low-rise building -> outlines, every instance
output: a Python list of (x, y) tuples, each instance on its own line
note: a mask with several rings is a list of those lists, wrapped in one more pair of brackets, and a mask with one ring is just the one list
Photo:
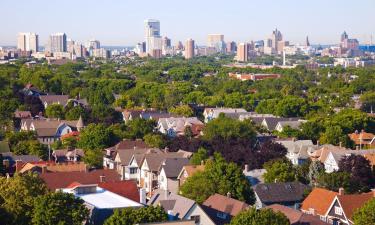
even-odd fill
[(192, 136), (197, 136), (201, 135), (201, 133), (204, 127), (204, 124), (196, 117), (170, 117), (166, 118), (160, 118), (158, 121), (157, 129), (162, 133), (167, 135), (168, 136), (173, 137), (185, 135), (186, 128), (190, 128)]
[(295, 165), (299, 165), (303, 164), (306, 160), (310, 158), (310, 155), (314, 152), (319, 148), (318, 146), (313, 144), (314, 143), (310, 140), (296, 140), (292, 139), (294, 140), (281, 140), (275, 141), (278, 143), (282, 145), (287, 149), (287, 153), (286, 157)]

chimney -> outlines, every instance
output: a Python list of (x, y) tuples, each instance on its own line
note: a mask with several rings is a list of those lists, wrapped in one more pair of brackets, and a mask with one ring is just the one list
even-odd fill
[(140, 197), (140, 203), (146, 205), (146, 190), (143, 188), (142, 187), (139, 191)]
[(105, 176), (103, 175), (100, 176), (100, 181), (101, 183), (105, 182)]
[(249, 167), (248, 164), (245, 164), (244, 167), (244, 171), (247, 172), (249, 171)]
[(231, 193), (229, 192), (227, 192), (226, 196), (229, 198), (231, 198)]
[(47, 166), (43, 165), (41, 168), (42, 174), (48, 173), (47, 172)]
[(15, 165), (16, 168), (16, 172), (20, 171), (22, 167), (22, 163), (23, 165), (22, 160), (16, 160)]
[(204, 165), (204, 160), (201, 160), (201, 163), (199, 164)]
[(342, 142), (340, 140), (339, 145), (340, 149), (342, 146)]
[(340, 187), (342, 188), (339, 188), (339, 195), (344, 195), (345, 193), (344, 188)]

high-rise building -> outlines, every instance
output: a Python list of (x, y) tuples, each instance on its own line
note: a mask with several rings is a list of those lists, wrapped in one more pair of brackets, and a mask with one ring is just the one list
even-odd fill
[(152, 50), (156, 49), (161, 50), (162, 48), (162, 40), (160, 34), (160, 22), (157, 20), (152, 19), (148, 19), (144, 21), (145, 29), (145, 35), (146, 49), (146, 53), (151, 54), (152, 54)]
[(92, 40), (87, 41), (85, 45), (86, 48), (89, 49), (97, 49), (101, 48), (100, 41), (94, 39), (90, 39)]
[(308, 35), (306, 38), (306, 46), (310, 46), (310, 43)]
[(195, 43), (194, 45), (194, 40), (190, 38), (190, 40), (189, 38), (186, 42), (185, 51), (185, 58), (188, 59), (193, 58), (194, 56), (194, 49)]
[(214, 47), (219, 52), (224, 52), (225, 48), (224, 35), (220, 34), (209, 34), (208, 36), (207, 43), (208, 47)]
[(19, 33), (17, 39), (17, 48), (21, 50), (22, 51), (28, 51), (37, 52), (39, 48), (39, 39), (37, 34), (33, 33)]
[(242, 62), (247, 62), (248, 60), (248, 44), (246, 43), (239, 43), (237, 46), (237, 61)]
[(56, 33), (50, 35), (49, 38), (46, 48), (47, 51), (54, 52), (66, 52), (67, 50), (67, 37), (65, 33)]
[(228, 53), (232, 53), (236, 52), (237, 48), (236, 43), (232, 41), (231, 42), (227, 42), (226, 45), (226, 52)]
[(342, 42), (346, 39), (348, 39), (348, 35), (345, 30), (341, 36), (341, 42)]

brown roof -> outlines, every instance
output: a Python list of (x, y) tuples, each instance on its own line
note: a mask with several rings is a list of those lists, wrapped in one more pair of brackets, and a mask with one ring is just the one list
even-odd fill
[(355, 210), (362, 207), (365, 203), (373, 198), (375, 193), (373, 192), (367, 192), (369, 193), (355, 194), (350, 194), (346, 195), (346, 194), (341, 195), (337, 195), (337, 198), (345, 214), (348, 219), (352, 220), (352, 217)]
[(54, 190), (62, 188), (65, 188), (73, 182), (77, 182), (81, 184), (98, 184), (100, 181), (100, 176), (105, 176), (105, 180), (108, 182), (113, 181), (119, 181), (120, 177), (116, 170), (102, 169), (98, 170), (94, 170), (89, 172), (82, 171), (68, 172), (44, 173), (39, 176), (44, 180), (44, 181), (49, 189)]
[(293, 209), (289, 207), (277, 204), (272, 205), (265, 207), (271, 209), (275, 212), (280, 212), (284, 214), (289, 220), (291, 225), (301, 225), (299, 224), (308, 225), (324, 225), (329, 224), (324, 222), (319, 218), (319, 217), (306, 214), (305, 214), (300, 211)]
[(60, 103), (58, 104), (65, 106), (69, 99), (69, 96), (67, 95), (41, 95), (39, 97), (43, 104), (44, 104), (45, 101), (48, 105), (51, 104), (55, 104)]
[(109, 148), (106, 150), (116, 151), (126, 149), (143, 148), (149, 148), (149, 146), (142, 140), (129, 140), (125, 139), (127, 140), (123, 140), (116, 144), (116, 145)]
[(146, 161), (150, 171), (159, 171), (159, 169), (163, 161), (168, 158), (184, 158), (184, 153), (173, 152), (170, 152), (166, 153), (158, 154), (156, 153), (146, 154), (144, 160)]
[(209, 197), (203, 204), (205, 206), (212, 208), (221, 212), (224, 212), (232, 216), (235, 216), (243, 210), (249, 207), (249, 205), (244, 202), (218, 194), (214, 194)]
[(375, 137), (375, 135), (371, 133), (368, 133), (362, 130), (360, 133), (356, 132), (349, 134), (348, 135), (351, 140), (354, 141), (356, 145), (363, 144), (370, 144), (371, 142)]
[(328, 144), (323, 146), (319, 149), (313, 153), (312, 152), (312, 157), (316, 159), (317, 159), (323, 163), (324, 163), (330, 152), (337, 153), (344, 153), (349, 150), (343, 147), (336, 146)]
[(99, 183), (99, 185), (98, 186), (102, 188), (117, 194), (124, 197), (128, 198), (139, 203), (140, 199), (139, 193), (136, 182), (131, 180), (123, 180), (121, 181), (105, 182)]
[(301, 210), (308, 211), (310, 211), (310, 209), (314, 209), (314, 213), (317, 214), (321, 215), (325, 215), (336, 195), (337, 197), (338, 193), (321, 188), (314, 188), (312, 191), (306, 198), (302, 203)]
[(374, 166), (375, 164), (375, 154), (373, 153), (369, 154), (365, 154), (363, 155), (368, 161), (369, 159), (370, 165)]
[(183, 171), (186, 171), (189, 177), (195, 174), (196, 172), (200, 171), (204, 171), (205, 167), (205, 165), (185, 165), (182, 169), (179, 176), (181, 176)]

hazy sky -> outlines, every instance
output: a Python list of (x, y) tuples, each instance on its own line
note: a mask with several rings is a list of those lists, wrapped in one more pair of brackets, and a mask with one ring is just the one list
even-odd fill
[(101, 41), (102, 45), (132, 45), (143, 40), (143, 20), (149, 18), (158, 19), (161, 23), (161, 35), (171, 37), (173, 45), (179, 40), (183, 41), (191, 37), (200, 45), (206, 44), (206, 36), (210, 33), (221, 33), (225, 35), (225, 40), (244, 41), (259, 40), (269, 36), (273, 29), (277, 27), (283, 34), (285, 39), (295, 43), (303, 43), (307, 34), (312, 44), (326, 44), (337, 43), (342, 32), (346, 30), (350, 37), (358, 38), (361, 43), (370, 42), (370, 35), (373, 34), (375, 43), (375, 0), (214, 0), (89, 0), (0, 0), (0, 9), (2, 21), (0, 23), (0, 45), (15, 45), (17, 32), (35, 32), (39, 34), (40, 40), (40, 45), (45, 45), (49, 33), (65, 32), (68, 37), (81, 42), (91, 38), (95, 38)]

